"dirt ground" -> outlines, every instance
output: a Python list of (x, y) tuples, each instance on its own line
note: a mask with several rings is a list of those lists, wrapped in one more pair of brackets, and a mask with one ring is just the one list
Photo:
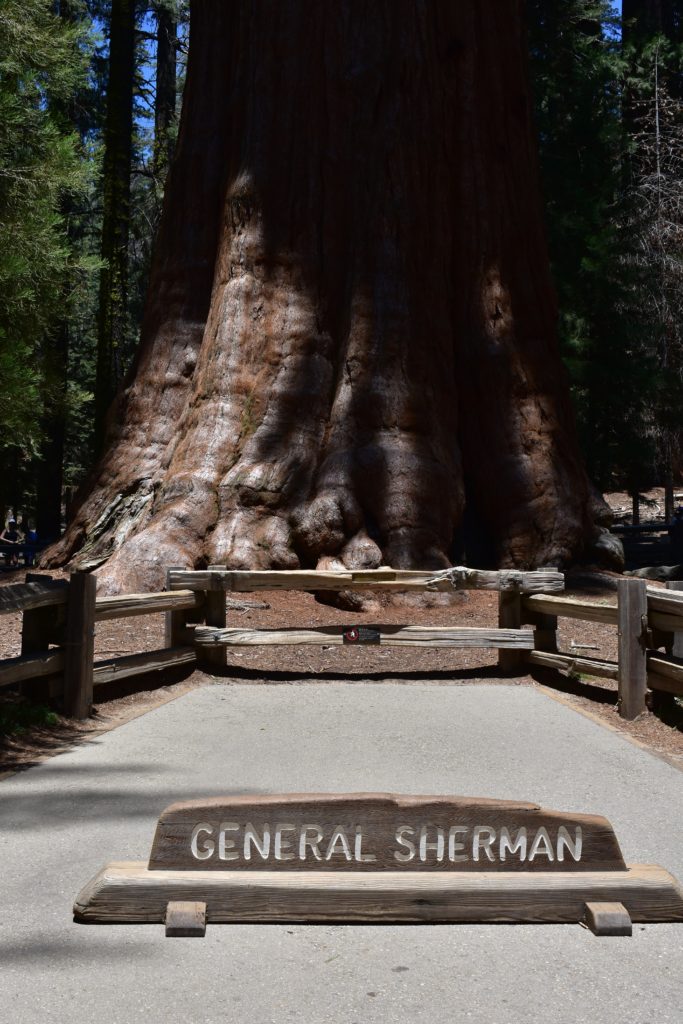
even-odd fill
[[(634, 722), (624, 722), (616, 712), (616, 682), (543, 670), (507, 678), (498, 672), (496, 652), (483, 650), (323, 646), (242, 648), (230, 650), (227, 667), (215, 676), (196, 671), (188, 676), (158, 674), (96, 690), (94, 716), (83, 724), (60, 718), (56, 724), (33, 728), (20, 735), (5, 740), (0, 770), (17, 770), (103, 730), (110, 729), (193, 688), (228, 679), (289, 683), (324, 678), (367, 679), (408, 683), (413, 679), (428, 679), (435, 683), (473, 685), (498, 679), (510, 684), (543, 686), (548, 692), (683, 767), (683, 706), (670, 700), (666, 709), (646, 713)], [(497, 624), (497, 593), (478, 591), (452, 594), (375, 594), (372, 610), (348, 612), (318, 602), (313, 594), (277, 591), (235, 596), (258, 607), (228, 610), (228, 622), (245, 628), (360, 624), (367, 623), (482, 626)], [(164, 615), (157, 614), (105, 622), (96, 627), (96, 660), (163, 647)], [(559, 650), (589, 657), (616, 659), (616, 629), (606, 625), (559, 619)], [(567, 594), (577, 594), (610, 604), (615, 602), (615, 577), (607, 573), (597, 578), (583, 575), (568, 578)], [(20, 616), (4, 616), (0, 621), (0, 659), (20, 653)], [(23, 581), (24, 571), (2, 574), (1, 584)]]
[[(665, 505), (665, 489), (661, 487), (656, 487), (640, 493), (640, 516), (642, 521), (664, 521)], [(615, 523), (631, 522), (632, 512), (632, 498), (627, 492), (611, 492), (605, 494), (604, 497), (615, 515)], [(674, 490), (674, 500), (677, 505), (683, 503), (683, 486), (676, 486)]]

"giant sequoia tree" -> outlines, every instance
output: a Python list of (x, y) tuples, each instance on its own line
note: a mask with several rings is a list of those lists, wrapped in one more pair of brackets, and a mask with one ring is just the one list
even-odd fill
[(565, 561), (595, 538), (588, 484), (578, 455), (556, 339), (556, 312), (544, 239), (525, 63), (526, 40), (521, 1), (336, 0), (323, 4), (310, 0), (204, 0), (192, 9), (189, 66), (178, 145), (165, 202), (140, 350), (129, 383), (110, 410), (108, 448), (51, 563), (74, 557), (77, 565), (105, 564), (101, 572), (110, 589), (160, 583), (163, 565), (217, 562), (246, 567), (330, 564), (441, 567), (460, 554), (464, 526), (468, 550), (493, 563), (524, 566)]

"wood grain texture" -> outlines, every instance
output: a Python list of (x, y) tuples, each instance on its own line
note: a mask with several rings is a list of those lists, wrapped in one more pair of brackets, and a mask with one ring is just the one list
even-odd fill
[[(682, 604), (681, 615), (681, 629), (674, 631), (673, 642), (671, 646), (671, 652), (675, 657), (683, 659), (683, 606)], [(679, 592), (677, 598), (683, 603), (683, 581), (669, 581), (666, 585), (668, 592)]]
[(661, 612), (682, 618), (681, 627), (683, 629), (683, 593), (678, 593), (679, 590), (683, 590), (683, 582), (669, 581), (666, 585), (666, 590), (664, 590), (646, 585), (649, 610)]
[[(149, 861), (150, 870), (191, 869), (205, 871), (224, 870), (227, 861), (220, 859), (219, 834), (223, 822), (238, 824), (240, 831), (232, 832), (238, 851), (247, 824), (263, 835), (267, 824), (272, 838), (266, 860), (250, 847), (250, 857), (229, 860), (231, 870), (260, 871), (357, 871), (354, 842), (357, 827), (362, 831), (361, 853), (375, 858), (366, 870), (438, 872), (455, 863), (458, 871), (478, 871), (484, 866), (490, 871), (565, 871), (570, 863), (573, 870), (624, 870), (624, 859), (610, 823), (602, 816), (562, 813), (527, 803), (445, 796), (406, 796), (374, 794), (294, 794), (217, 798), (173, 804), (160, 815)], [(476, 826), (494, 830), (497, 841), (504, 826), (513, 838), (521, 828), (528, 832), (527, 853), (540, 827), (546, 829), (553, 844), (562, 825), (572, 834), (578, 825), (582, 831), (581, 860), (575, 861), (565, 850), (563, 862), (543, 855), (530, 862), (507, 851), (503, 861), (495, 843), (490, 856), (480, 849), (477, 860), (471, 844)], [(397, 828), (414, 828), (413, 842), (419, 847), (418, 835), (422, 826), (427, 826), (428, 842), (436, 842), (438, 828), (445, 834), (441, 861), (431, 848), (421, 862), (417, 848), (414, 860), (398, 861), (394, 852), (407, 849), (396, 841)], [(211, 858), (199, 860), (191, 853), (191, 833), (200, 822), (212, 828), (213, 850)], [(309, 846), (301, 851), (299, 834), (293, 831), (305, 825), (315, 826), (322, 834), (318, 860)], [(274, 832), (278, 823), (287, 823), (294, 829), (288, 835), (290, 858), (276, 861)], [(325, 860), (329, 841), (339, 827), (345, 830), (353, 857), (347, 860), (338, 844), (333, 857)], [(449, 862), (448, 833), (452, 827), (462, 828), (463, 851), (457, 861)]]
[(304, 591), (354, 589), (389, 590), (423, 590), (451, 592), (455, 589), (515, 590), (521, 593), (533, 593), (539, 591), (560, 591), (564, 589), (564, 576), (554, 571), (542, 571), (518, 572), (510, 570), (490, 571), (457, 567), (439, 572), (385, 569), (336, 571), (298, 570), (274, 570), (252, 571), (228, 570), (179, 571), (174, 569), (169, 571), (169, 584), (172, 589), (213, 590), (244, 592), (263, 590), (300, 590)]
[[(208, 590), (204, 595), (204, 619), (206, 626), (215, 629), (225, 629), (227, 622), (226, 596), (224, 591)], [(225, 667), (227, 663), (227, 650), (223, 645), (215, 644), (197, 648), (198, 662), (209, 670), (214, 667)], [(208, 571), (222, 573), (228, 570), (225, 565), (208, 565)]]
[(536, 666), (565, 670), (571, 672), (580, 672), (590, 675), (617, 680), (618, 676), (618, 663), (596, 659), (581, 657), (546, 651), (532, 650), (527, 657), (528, 662)]
[(522, 603), (521, 614), (521, 623), (526, 624), (532, 624), (534, 629), (534, 650), (539, 651), (544, 651), (552, 653), (558, 653), (557, 637), (558, 619), (557, 615), (549, 615), (536, 611), (531, 611)]
[(121, 657), (98, 662), (94, 666), (94, 685), (101, 685), (141, 674), (184, 665), (190, 665), (196, 663), (196, 653), (193, 647), (180, 647), (176, 648), (165, 648), (140, 654)]
[(630, 914), (624, 905), (619, 902), (588, 902), (586, 906), (585, 924), (597, 936), (632, 936), (632, 922)]
[(15, 684), (64, 672), (64, 650), (55, 649), (50, 651), (34, 655), (21, 656), (0, 661), (0, 689)]
[[(519, 631), (521, 626), (521, 597), (518, 590), (501, 590), (499, 594), (498, 611), (498, 621), (499, 629)], [(498, 665), (501, 672), (520, 672), (523, 662), (523, 654), (518, 650), (512, 650), (499, 648)]]
[(143, 863), (110, 863), (85, 886), (75, 901), (74, 914), (76, 921), (111, 923), (163, 923), (170, 900), (206, 902), (208, 922), (348, 921), (538, 923), (578, 923), (584, 920), (586, 903), (621, 902), (635, 922), (670, 922), (683, 920), (683, 894), (674, 877), (655, 865), (631, 865), (623, 872), (509, 873), (476, 872), (402, 873), (322, 873), (150, 871)]
[[(187, 624), (187, 609), (173, 609), (166, 611), (164, 622), (164, 647), (173, 648), (185, 645), (182, 634)], [(172, 573), (176, 571), (185, 571), (186, 566), (170, 566), (166, 568), (165, 588), (166, 592), (172, 591), (171, 580)], [(204, 598), (203, 592), (200, 598)]]
[(663, 675), (661, 675), (653, 671), (648, 671), (648, 688), (656, 693), (683, 696), (683, 687), (680, 682)]
[(606, 605), (598, 602), (564, 597), (536, 595), (531, 595), (522, 598), (523, 606), (526, 610), (554, 616), (573, 618), (585, 621), (598, 622), (613, 625), (618, 625), (618, 611), (616, 605)]
[[(506, 648), (530, 651), (533, 647), (533, 629), (506, 629), (462, 627), (403, 626), (390, 624), (374, 626), (380, 633), (379, 645), (404, 646), (436, 646), (466, 648)], [(250, 646), (271, 645), (304, 645), (309, 644), (344, 645), (343, 633), (347, 627), (325, 626), (307, 629), (285, 628), (276, 630), (231, 628), (220, 629), (204, 626), (196, 626), (194, 632), (194, 639), (198, 647), (217, 645)]]
[(61, 604), (65, 604), (67, 600), (68, 583), (64, 580), (56, 581), (48, 579), (40, 582), (34, 581), (28, 583), (0, 586), (0, 614), (27, 610)]
[(671, 633), (675, 633), (682, 630), (683, 624), (683, 616), (672, 614), (652, 610), (648, 612), (648, 623), (651, 628)]
[(66, 714), (77, 719), (85, 719), (90, 713), (93, 697), (93, 680), (95, 608), (97, 580), (94, 576), (88, 573), (76, 572), (70, 575), (68, 594), (64, 672), (64, 701)]
[(165, 917), (165, 933), (167, 937), (204, 937), (206, 930), (206, 903), (199, 901), (169, 901)]
[(647, 587), (645, 581), (637, 579), (618, 579), (617, 584), (618, 610), (619, 715), (628, 720), (633, 720), (646, 710), (645, 700), (647, 688), (647, 658), (644, 640), (644, 633), (647, 623)]
[(96, 611), (95, 616), (96, 622), (155, 613), (200, 608), (202, 603), (202, 594), (187, 590), (170, 592), (163, 591), (155, 593), (143, 594), (129, 594), (98, 598), (96, 602)]

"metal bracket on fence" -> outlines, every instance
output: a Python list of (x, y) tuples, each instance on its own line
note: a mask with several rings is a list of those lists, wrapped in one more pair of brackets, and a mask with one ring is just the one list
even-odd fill
[(643, 650), (651, 649), (655, 647), (653, 631), (649, 624), (647, 614), (641, 616), (641, 632), (638, 638), (638, 642)]

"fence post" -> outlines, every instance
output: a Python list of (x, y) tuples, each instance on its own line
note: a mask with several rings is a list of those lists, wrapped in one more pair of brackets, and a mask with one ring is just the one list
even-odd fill
[[(521, 625), (522, 610), (521, 605), (521, 595), (519, 590), (499, 590), (499, 609), (498, 620), (499, 628), (519, 629)], [(498, 656), (498, 666), (501, 672), (516, 672), (520, 670), (523, 663), (526, 651), (499, 649)]]
[[(24, 611), (22, 615), (21, 640), (21, 655), (39, 654), (48, 650), (51, 638), (51, 627), (57, 608), (49, 606)], [(49, 696), (49, 684), (47, 680), (41, 679), (20, 683), (20, 691), (22, 696), (34, 700), (42, 700)], [(26, 573), (24, 582), (29, 583), (48, 580), (52, 580), (51, 576), (46, 577), (35, 573)]]
[[(183, 645), (182, 633), (187, 623), (187, 614), (186, 610), (180, 610), (178, 611), (167, 611), (165, 614), (165, 648), (170, 648)], [(173, 571), (181, 571), (185, 569), (185, 566), (168, 566), (166, 572), (166, 577), (165, 590), (170, 591), (170, 576)]]
[[(683, 631), (676, 631), (673, 635), (673, 642), (672, 653), (674, 657), (683, 658)], [(670, 581), (666, 583), (666, 589), (673, 591), (683, 591), (683, 581)]]
[(645, 580), (635, 579), (620, 579), (617, 583), (618, 611), (618, 687), (619, 697), (618, 704), (620, 716), (632, 721), (645, 710), (647, 686), (647, 655), (645, 635), (647, 627), (647, 585)]
[(67, 605), (65, 654), (64, 691), (65, 712), (68, 716), (78, 719), (87, 718), (91, 709), (93, 698), (95, 607), (97, 583), (94, 575), (82, 572), (75, 572), (70, 575)]
[[(226, 594), (224, 589), (207, 591), (205, 595), (205, 621), (207, 625), (224, 629), (227, 623), (226, 602)], [(227, 648), (223, 645), (216, 645), (215, 647), (201, 646), (197, 648), (198, 660), (210, 666), (217, 667), (225, 667), (227, 663)], [(208, 570), (216, 570), (225, 571), (228, 566), (212, 564), (208, 566)]]

